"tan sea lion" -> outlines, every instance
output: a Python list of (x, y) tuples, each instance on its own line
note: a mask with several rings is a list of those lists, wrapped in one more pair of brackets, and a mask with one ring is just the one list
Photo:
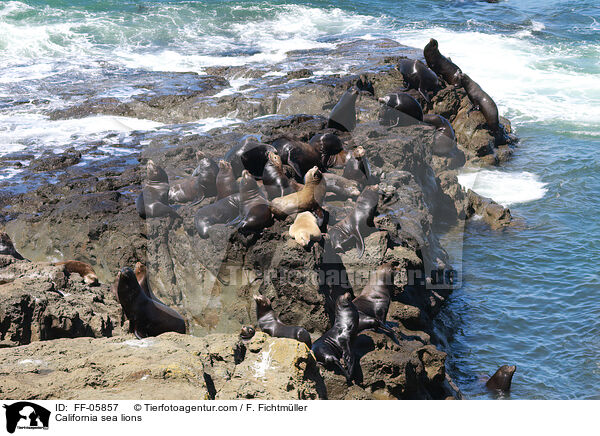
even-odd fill
[(321, 231), (317, 223), (317, 219), (312, 212), (307, 211), (298, 214), (295, 219), (289, 230), (289, 234), (296, 242), (304, 247), (308, 246), (313, 241), (320, 241), (322, 237)]
[(92, 286), (98, 285), (98, 278), (95, 272), (91, 266), (87, 263), (75, 260), (68, 260), (54, 263), (59, 266), (62, 265), (67, 273), (77, 273), (83, 278), (85, 283)]
[(276, 217), (283, 218), (294, 213), (306, 211), (312, 211), (317, 209), (321, 209), (326, 191), (326, 185), (323, 180), (323, 176), (319, 168), (315, 166), (308, 171), (305, 177), (305, 184), (303, 189), (297, 192), (281, 197), (273, 199), (271, 203), (271, 209)]

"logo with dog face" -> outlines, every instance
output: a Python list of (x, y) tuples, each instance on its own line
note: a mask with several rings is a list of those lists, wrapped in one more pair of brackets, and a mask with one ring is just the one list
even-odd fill
[(10, 405), (4, 405), (6, 417), (6, 428), (9, 433), (14, 433), (16, 429), (48, 429), (51, 412), (43, 407), (31, 402), (21, 401), (23, 402), (17, 402)]

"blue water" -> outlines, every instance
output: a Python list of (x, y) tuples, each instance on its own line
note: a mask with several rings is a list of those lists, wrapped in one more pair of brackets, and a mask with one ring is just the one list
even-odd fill
[[(476, 190), (510, 206), (513, 214), (522, 219), (523, 226), (495, 233), (476, 221), (444, 238), (455, 262), (462, 263), (463, 282), (439, 318), (454, 332), (447, 346), (449, 371), (468, 398), (490, 398), (481, 388), (480, 378), (505, 362), (518, 365), (510, 398), (600, 398), (600, 316), (599, 223), (600, 71), (600, 8), (597, 1), (502, 1), (496, 4), (472, 1), (413, 0), (278, 2), (234, 1), (80, 1), (0, 1), (0, 155), (11, 152), (39, 152), (48, 148), (65, 148), (75, 136), (84, 142), (108, 131), (149, 127), (148, 121), (101, 119), (93, 124), (75, 121), (51, 122), (44, 112), (94, 96), (130, 97), (140, 91), (130, 79), (139, 71), (194, 71), (202, 74), (208, 66), (254, 64), (265, 68), (277, 64), (280, 70), (299, 68), (298, 64), (285, 65), (287, 50), (329, 47), (350, 39), (388, 37), (410, 46), (423, 47), (430, 37), (438, 39), (442, 52), (450, 56), (495, 99), (502, 114), (511, 119), (521, 140), (513, 160), (502, 168), (460, 178)], [(319, 75), (346, 69), (350, 66), (323, 58)], [(0, 181), (17, 177), (14, 169), (0, 169)]]

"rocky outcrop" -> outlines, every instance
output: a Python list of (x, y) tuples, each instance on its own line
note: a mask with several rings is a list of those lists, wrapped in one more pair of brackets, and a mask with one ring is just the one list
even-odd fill
[[(445, 354), (437, 349), (432, 321), (453, 289), (448, 258), (433, 229), (439, 224), (455, 224), (477, 213), (495, 229), (511, 221), (510, 211), (459, 186), (457, 172), (467, 161), (496, 163), (511, 152), (509, 146), (496, 147), (477, 111), (469, 112), (468, 98), (461, 88), (445, 87), (429, 103), (422, 101), (425, 110), (442, 114), (453, 123), (460, 146), (447, 156), (432, 155), (433, 127), (419, 123), (398, 127), (381, 126), (378, 121), (379, 102), (363, 91), (356, 101), (358, 124), (352, 133), (337, 132), (347, 148), (361, 145), (366, 151), (381, 195), (375, 225), (365, 237), (365, 255), (359, 259), (356, 248), (338, 254), (322, 241), (305, 249), (289, 238), (290, 217), (259, 233), (242, 234), (229, 227), (215, 226), (207, 240), (198, 237), (192, 220), (198, 208), (213, 201), (175, 206), (182, 220), (166, 218), (139, 219), (134, 203), (144, 178), (143, 166), (149, 158), (166, 169), (172, 182), (192, 174), (198, 150), (214, 158), (222, 157), (234, 144), (250, 134), (267, 143), (284, 134), (306, 141), (327, 128), (327, 116), (342, 94), (363, 72), (374, 85), (376, 98), (401, 87), (403, 77), (371, 49), (410, 53), (410, 49), (385, 40), (379, 42), (340, 44), (335, 53), (365, 58), (370, 65), (345, 76), (312, 77), (312, 66), (273, 79), (260, 70), (237, 67), (211, 68), (209, 77), (188, 73), (149, 77), (148, 87), (129, 101), (102, 99), (51, 113), (53, 119), (88, 116), (97, 113), (132, 116), (170, 123), (185, 122), (205, 117), (235, 117), (248, 121), (204, 134), (183, 134), (175, 130), (131, 135), (130, 143), (117, 146), (136, 149), (137, 166), (130, 157), (112, 158), (82, 169), (69, 151), (46, 162), (31, 162), (40, 172), (61, 170), (57, 183), (7, 199), (0, 197), (1, 225), (24, 256), (36, 262), (78, 259), (92, 264), (103, 284), (92, 289), (53, 266), (8, 260), (0, 270), (2, 319), (3, 346), (29, 345), (0, 352), (0, 366), (6, 374), (13, 365), (19, 378), (39, 374), (28, 395), (43, 398), (156, 398), (157, 391), (166, 398), (356, 398), (441, 398), (461, 396), (445, 375)], [(256, 323), (252, 294), (267, 295), (282, 322), (305, 327), (315, 340), (331, 326), (332, 303), (342, 291), (358, 295), (371, 272), (386, 261), (399, 265), (388, 320), (402, 340), (398, 346), (381, 333), (363, 332), (355, 343), (363, 375), (350, 387), (342, 376), (319, 368), (307, 348), (297, 341), (269, 338), (259, 332), (248, 344), (238, 341), (239, 327)], [(63, 338), (125, 335), (127, 325), (107, 286), (119, 269), (139, 261), (147, 265), (154, 294), (185, 317), (191, 336), (171, 334), (139, 342), (129, 337), (85, 339), (53, 340)], [(347, 216), (355, 201), (328, 199), (324, 205), (332, 224)], [(231, 78), (250, 77), (257, 89), (246, 92), (221, 93)], [(0, 392), (16, 396), (18, 383), (0, 379)], [(42, 356), (29, 363), (24, 353)], [(70, 359), (77, 370), (67, 376)], [(89, 153), (98, 153), (98, 147), (90, 144)]]
[(139, 340), (132, 337), (62, 339), (49, 342), (36, 342), (26, 346), (0, 350), (0, 398), (5, 399), (76, 399), (81, 400), (132, 399), (197, 400), (220, 399), (264, 399), (277, 400), (318, 399), (324, 395), (323, 384), (314, 359), (305, 344), (288, 339), (275, 339), (259, 332), (249, 342), (243, 342), (234, 334), (209, 335), (202, 338), (168, 332), (158, 337)]
[(111, 293), (108, 284), (92, 287), (86, 284), (78, 274), (69, 274), (64, 270), (64, 266), (54, 266), (48, 263), (43, 264), (24, 261), (15, 261), (7, 256), (0, 256), (0, 332), (0, 347), (9, 347), (61, 338), (90, 337), (109, 337), (123, 332), (121, 309)]

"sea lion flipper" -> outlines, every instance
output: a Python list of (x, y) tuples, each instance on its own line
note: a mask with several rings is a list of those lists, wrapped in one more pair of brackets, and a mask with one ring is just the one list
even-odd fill
[(418, 90), (419, 92), (423, 97), (426, 101), (426, 102), (430, 103), (431, 101), (428, 95), (420, 88)]
[(356, 248), (358, 252), (358, 256), (359, 260), (363, 256), (365, 249), (365, 245), (363, 237), (360, 232), (360, 230), (356, 230), (354, 235), (356, 242)]
[(229, 221), (225, 223), (225, 225), (230, 226), (234, 226), (239, 224), (243, 219), (244, 218), (240, 215), (237, 216), (237, 217), (232, 220)]
[(139, 333), (138, 329), (136, 328), (134, 328), (134, 333), (137, 338), (137, 339), (141, 340), (145, 338), (146, 336), (143, 335)]
[(382, 322), (379, 327), (379, 329), (383, 331), (385, 333), (398, 345), (399, 345), (399, 340), (398, 336), (394, 330), (387, 326), (385, 322)]

